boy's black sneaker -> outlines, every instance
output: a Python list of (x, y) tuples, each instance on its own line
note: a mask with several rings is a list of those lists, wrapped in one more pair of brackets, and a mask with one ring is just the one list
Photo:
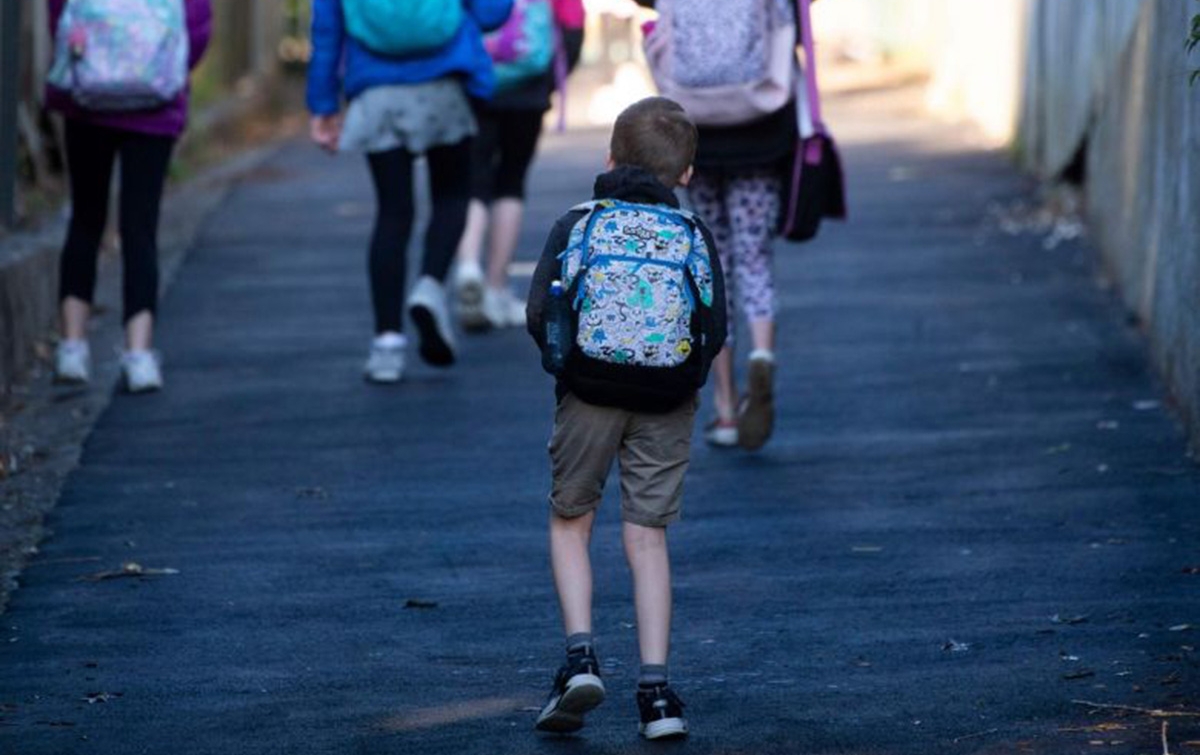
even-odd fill
[(638, 685), (637, 700), (640, 716), (639, 733), (648, 740), (686, 736), (688, 732), (687, 722), (683, 717), (684, 704), (667, 684), (647, 686)]
[(603, 702), (605, 695), (605, 689), (599, 674), (599, 664), (593, 652), (589, 651), (584, 653), (573, 653), (568, 656), (567, 663), (559, 669), (546, 704), (537, 718), (535, 728), (542, 731), (565, 733), (577, 731), (584, 726), (583, 716)]

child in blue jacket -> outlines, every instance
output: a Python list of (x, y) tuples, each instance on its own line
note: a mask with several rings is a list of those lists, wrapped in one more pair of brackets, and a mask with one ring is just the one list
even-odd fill
[[(426, 235), (420, 275), (408, 299), (408, 311), (419, 333), (421, 358), (435, 366), (450, 366), (455, 360), (455, 348), (443, 285), (464, 226), (470, 195), (471, 142), (477, 130), (469, 100), (490, 98), (494, 84), (491, 62), (483, 44), (483, 33), (500, 27), (511, 12), (512, 0), (461, 0), (463, 12), (460, 26), (449, 40), (416, 55), (392, 56), (377, 52), (349, 34), (344, 0), (314, 0), (312, 11), (312, 56), (309, 68), (307, 102), (312, 115), (310, 129), (313, 140), (328, 151), (348, 150), (365, 151), (376, 191), (378, 208), (369, 254), (370, 283), (375, 317), (375, 334), (364, 376), (371, 382), (396, 383), (403, 376), (406, 341), (403, 328), (406, 252), (413, 226), (412, 172), (414, 160), (423, 153), (429, 166), (432, 215)], [(363, 3), (360, 12), (367, 13), (372, 5)], [(350, 102), (343, 118), (343, 97)]]

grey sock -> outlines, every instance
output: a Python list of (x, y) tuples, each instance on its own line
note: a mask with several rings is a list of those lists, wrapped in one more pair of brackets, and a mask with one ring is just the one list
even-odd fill
[(642, 664), (640, 668), (638, 683), (639, 686), (650, 686), (666, 684), (668, 680), (666, 664)]
[(576, 652), (580, 652), (593, 647), (594, 643), (592, 632), (577, 632), (567, 637), (566, 644), (568, 653)]

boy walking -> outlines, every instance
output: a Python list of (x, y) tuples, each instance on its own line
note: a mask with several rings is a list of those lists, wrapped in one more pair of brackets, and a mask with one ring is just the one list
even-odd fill
[(583, 716), (606, 697), (592, 638), (590, 536), (605, 480), (615, 458), (620, 466), (624, 547), (633, 577), (641, 663), (637, 691), (641, 734), (650, 740), (687, 734), (682, 702), (669, 685), (667, 665), (671, 611), (671, 585), (665, 526), (678, 519), (698, 397), (712, 361), (726, 341), (724, 280), (710, 233), (696, 217), (680, 208), (673, 190), (690, 179), (698, 131), (683, 109), (671, 100), (655, 96), (629, 106), (615, 121), (606, 173), (596, 179), (593, 201), (575, 207), (555, 223), (533, 278), (527, 309), (528, 329), (543, 350), (543, 364), (556, 375), (558, 405), (549, 449), (552, 462), (550, 541), (552, 569), (564, 622), (567, 656), (535, 725), (540, 731), (571, 732), (583, 727)]

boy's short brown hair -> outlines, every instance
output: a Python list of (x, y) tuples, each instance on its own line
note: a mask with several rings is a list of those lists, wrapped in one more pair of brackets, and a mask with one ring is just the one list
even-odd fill
[(670, 99), (656, 96), (643, 99), (626, 108), (617, 118), (613, 129), (610, 146), (610, 155), (615, 166), (630, 165), (644, 168), (654, 174), (664, 185), (673, 188), (692, 163), (695, 155), (698, 133), (695, 125), (682, 106)]

